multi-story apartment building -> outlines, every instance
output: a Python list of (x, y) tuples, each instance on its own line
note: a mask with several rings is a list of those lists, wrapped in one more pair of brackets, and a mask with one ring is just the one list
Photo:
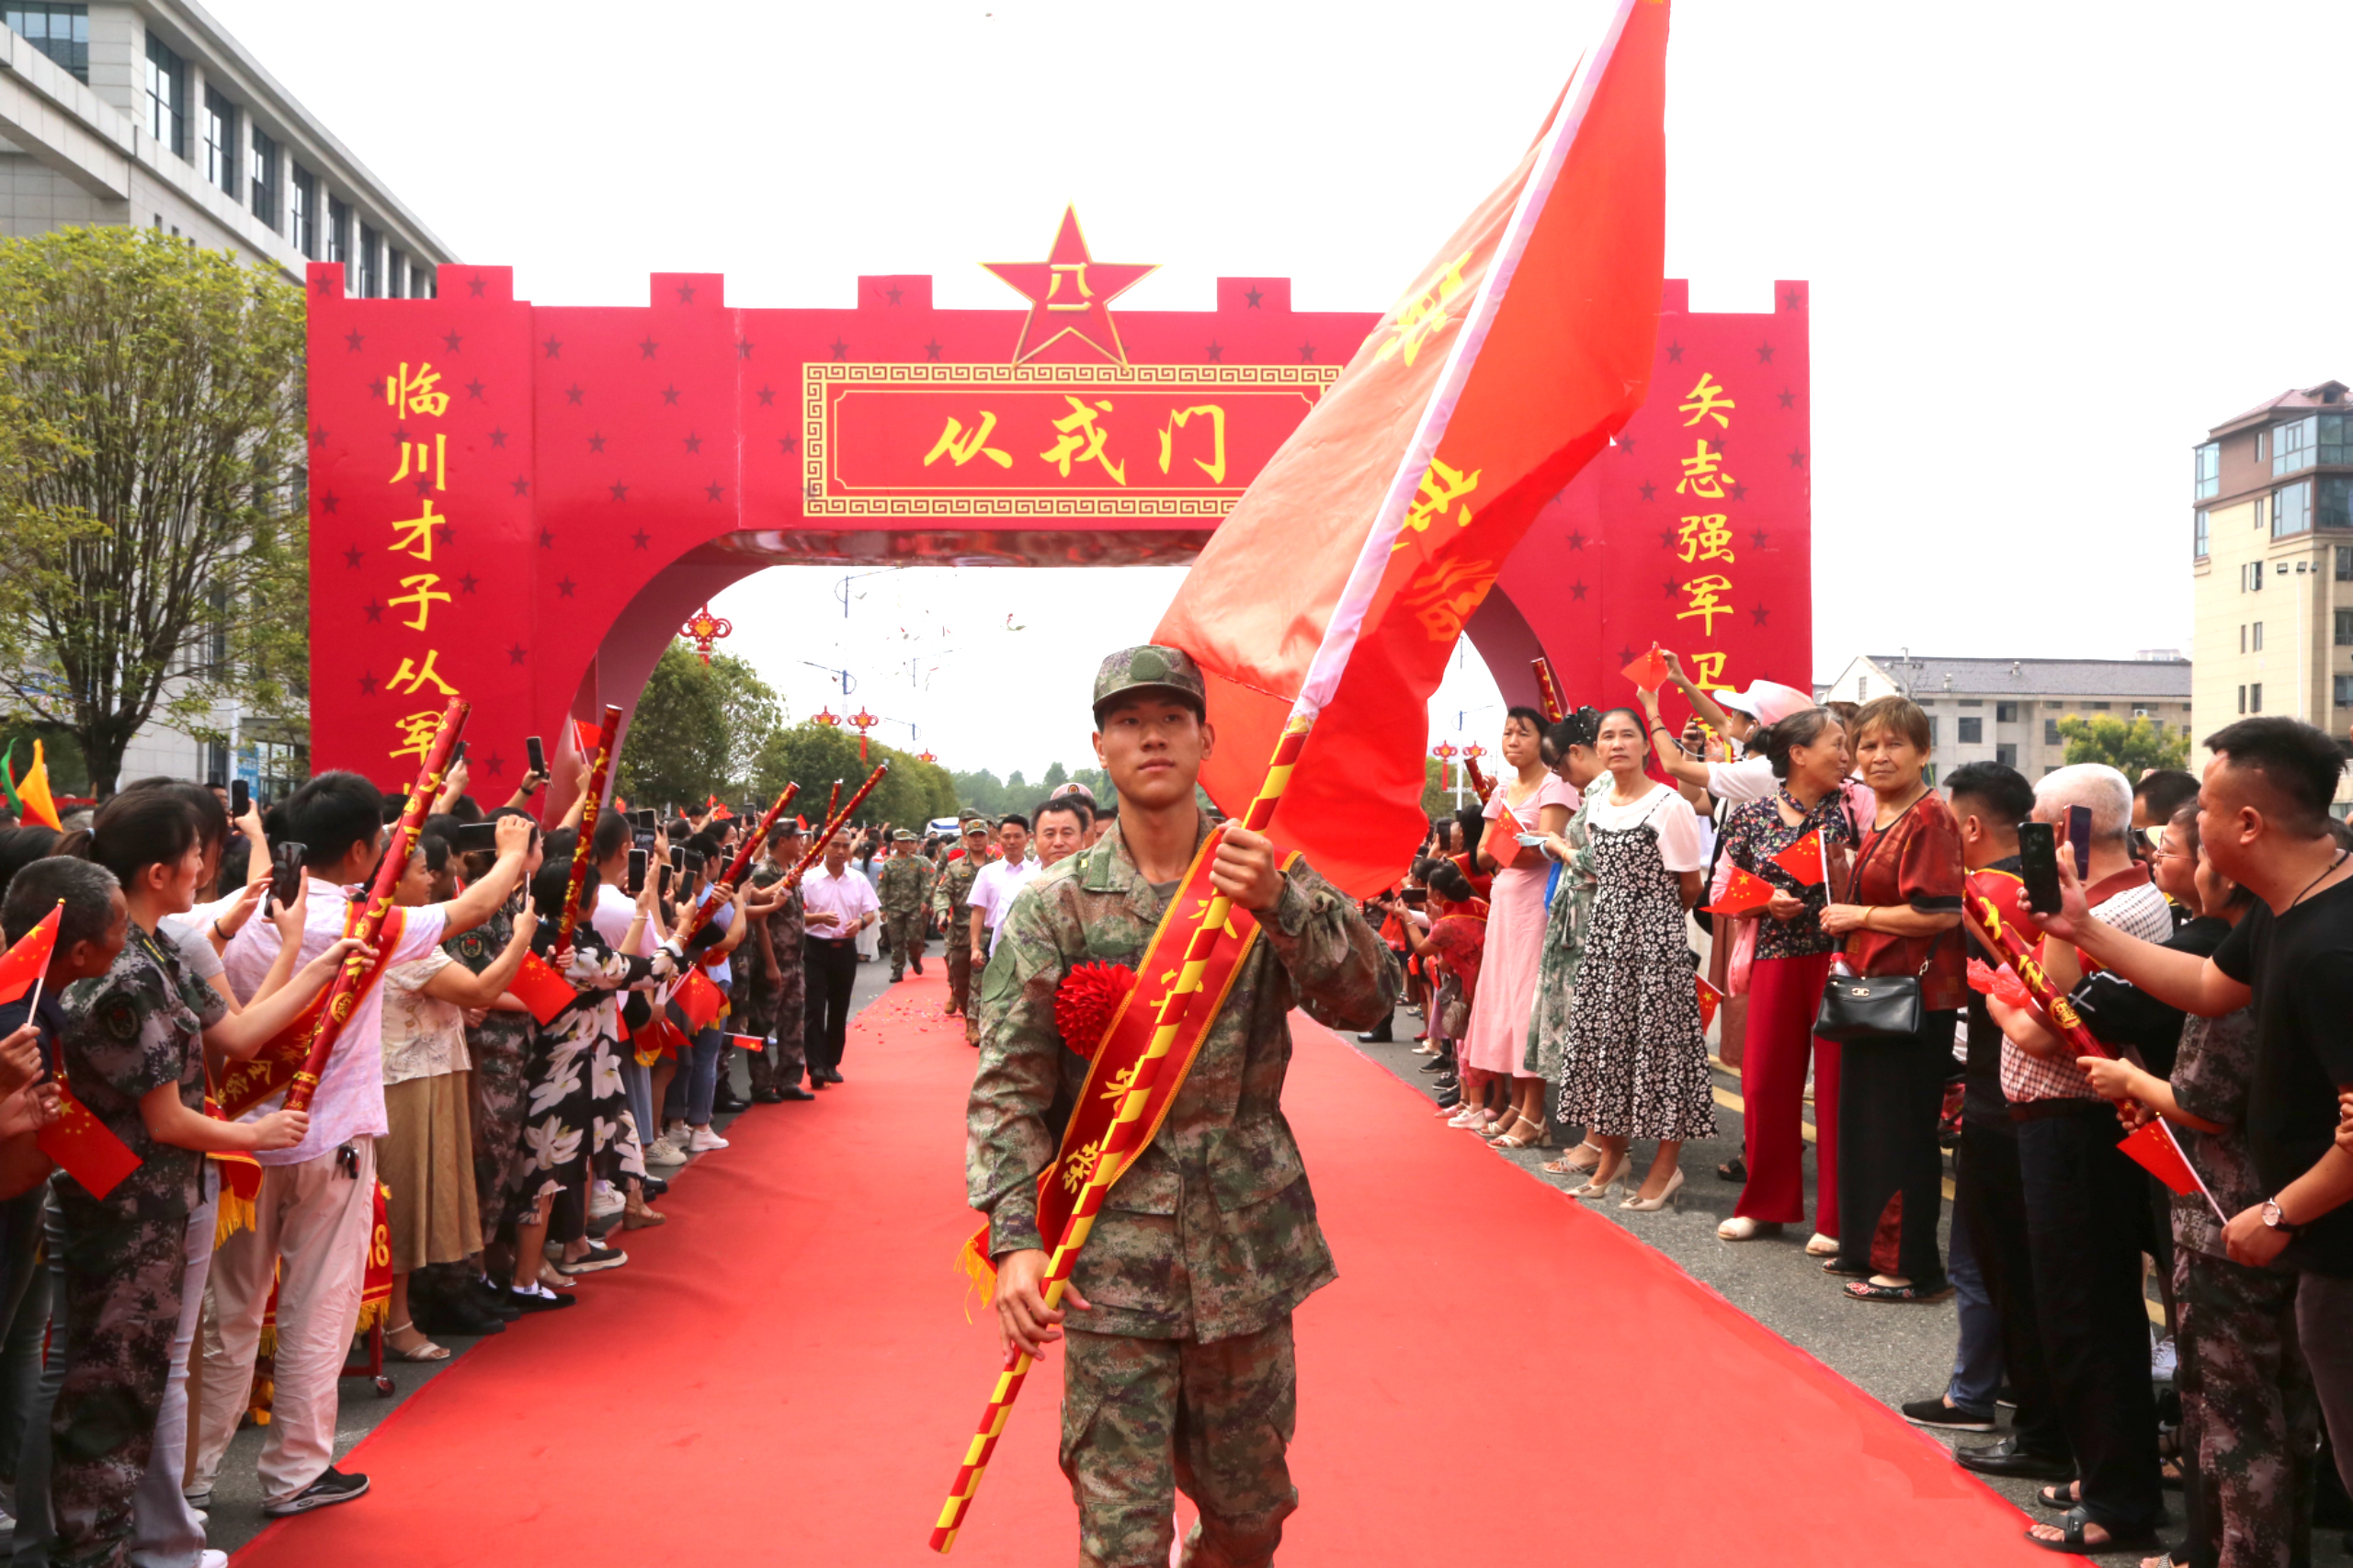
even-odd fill
[(2187, 735), (2194, 725), (2192, 665), (2169, 649), (2147, 651), (2132, 660), (1987, 659), (1881, 654), (1855, 656), (1818, 694), (1824, 700), (1866, 701), (1895, 692), (1909, 696), (1927, 712), (1939, 772), (1972, 761), (2003, 762), (2034, 779), (2063, 764), (2066, 747), (2058, 722), (2067, 717), (2148, 718)]
[[(136, 225), (183, 237), (201, 247), (232, 253), (300, 283), (309, 258), (345, 262), (349, 292), (369, 298), (431, 297), (438, 265), (456, 259), (439, 239), (201, 7), (187, 0), (0, 0), (0, 235), (23, 236), (69, 225)], [(303, 772), (304, 733), (256, 733), (227, 710), (213, 715), (213, 727), (237, 737), (233, 763), (228, 748), (153, 722), (131, 743), (123, 777), (243, 774), (267, 791)], [(191, 664), (201, 664), (207, 651), (190, 648)]]
[(2334, 381), (2285, 392), (2213, 428), (2194, 450), (2193, 529), (2195, 724), (2200, 737), (2245, 713), (2286, 714), (2344, 736), (2353, 717), (2353, 405), (2345, 384)]

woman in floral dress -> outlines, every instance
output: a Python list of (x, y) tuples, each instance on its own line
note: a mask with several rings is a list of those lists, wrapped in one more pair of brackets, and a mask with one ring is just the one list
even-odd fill
[[(1580, 803), (1563, 832), (1548, 839), (1545, 853), (1562, 867), (1542, 937), (1542, 958), (1531, 1011), (1523, 1071), (1557, 1085), (1572, 996), (1595, 897), (1595, 878), (1590, 849), (1588, 790), (1604, 772), (1595, 750), (1600, 715), (1587, 705), (1547, 731), (1543, 744), (1543, 758), (1558, 778), (1579, 792)], [(1554, 1175), (1589, 1173), (1602, 1153), (1597, 1146), (1586, 1142), (1542, 1168)]]

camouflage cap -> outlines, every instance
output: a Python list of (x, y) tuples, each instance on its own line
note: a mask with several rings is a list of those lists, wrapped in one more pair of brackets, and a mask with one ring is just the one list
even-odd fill
[(1159, 644), (1143, 644), (1123, 649), (1106, 657), (1099, 667), (1093, 688), (1092, 707), (1098, 717), (1108, 700), (1129, 692), (1148, 689), (1164, 691), (1185, 699), (1199, 712), (1206, 713), (1206, 687), (1200, 670), (1191, 656), (1179, 649)]
[(912, 831), (905, 829), (900, 829), (893, 832), (892, 838), (894, 842), (907, 842), (911, 843), (916, 841), (916, 836)]
[(961, 832), (968, 836), (975, 831), (985, 833), (992, 831), (992, 824), (986, 816), (977, 813), (972, 813), (962, 819)]

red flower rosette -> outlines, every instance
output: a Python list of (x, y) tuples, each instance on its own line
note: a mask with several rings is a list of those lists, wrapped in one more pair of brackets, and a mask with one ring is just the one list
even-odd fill
[(1077, 1054), (1091, 1060), (1105, 1036), (1120, 1005), (1138, 982), (1133, 971), (1119, 964), (1098, 961), (1077, 965), (1058, 986), (1054, 1001), (1055, 1022), (1065, 1044)]

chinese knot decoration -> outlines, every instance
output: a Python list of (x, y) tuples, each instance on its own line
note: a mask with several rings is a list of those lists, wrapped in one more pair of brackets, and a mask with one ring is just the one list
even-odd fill
[(731, 636), (733, 628), (730, 621), (713, 615), (707, 603), (685, 622), (681, 636), (695, 642), (701, 661), (707, 666), (710, 664), (713, 642)]
[(837, 727), (842, 721), (839, 716), (832, 714), (828, 706), (813, 716), (813, 722), (823, 723), (830, 727)]
[(880, 722), (880, 719), (862, 708), (859, 711), (849, 718), (847, 722), (858, 732), (860, 763), (864, 764), (868, 758), (868, 731)]
[(926, 764), (934, 764), (938, 760), (937, 755), (926, 750), (917, 755), (917, 760)]
[(1461, 754), (1458, 749), (1449, 742), (1441, 742), (1431, 748), (1431, 755), (1438, 760), (1441, 766), (1439, 786), (1441, 790), (1448, 788), (1449, 780), (1449, 767), (1451, 758)]

